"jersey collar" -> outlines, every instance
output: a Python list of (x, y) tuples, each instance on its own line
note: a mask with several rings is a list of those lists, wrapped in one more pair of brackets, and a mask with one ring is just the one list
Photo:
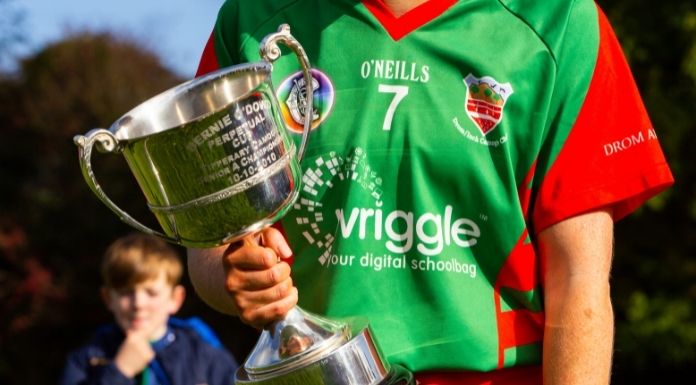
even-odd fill
[(457, 0), (429, 0), (397, 18), (391, 12), (381, 0), (362, 0), (363, 5), (367, 8), (386, 30), (393, 39), (397, 41), (411, 32), (417, 29), (440, 15), (457, 2)]

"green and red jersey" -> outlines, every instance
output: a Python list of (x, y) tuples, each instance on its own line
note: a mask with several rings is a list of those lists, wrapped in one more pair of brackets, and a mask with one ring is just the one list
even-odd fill
[[(304, 174), (300, 198), (281, 223), (295, 253), (292, 273), (304, 309), (333, 317), (367, 316), (390, 362), (403, 364), (413, 371), (486, 371), (540, 363), (544, 316), (542, 303), (541, 264), (533, 246), (537, 232), (574, 215), (609, 206), (618, 220), (673, 181), (619, 45), (605, 17), (591, 0), (564, 1), (486, 0), (431, 0), (396, 19), (380, 0), (229, 0), (224, 4), (200, 64), (199, 75), (220, 67), (259, 60), (259, 41), (286, 22), (307, 53), (313, 68), (314, 124), (302, 165)], [(273, 82), (286, 124), (299, 144), (305, 109), (300, 103), (306, 88), (295, 57), (289, 51), (274, 63)]]

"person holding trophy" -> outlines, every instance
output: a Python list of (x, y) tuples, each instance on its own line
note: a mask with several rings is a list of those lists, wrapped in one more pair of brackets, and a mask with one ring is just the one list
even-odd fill
[[(216, 308), (259, 328), (280, 319), (298, 303), (307, 310), (337, 318), (361, 314), (368, 318), (388, 360), (412, 370), (420, 384), (609, 384), (613, 335), (613, 319), (609, 285), (614, 223), (673, 183), (670, 172), (619, 45), (605, 16), (592, 0), (542, 2), (425, 0), (227, 1), (223, 6), (200, 63), (198, 75), (246, 60), (256, 55), (259, 39), (280, 23), (288, 23), (306, 48), (312, 67), (312, 85), (303, 82), (295, 62), (279, 60), (274, 70), (280, 85), (275, 91), (288, 127), (299, 127), (305, 114), (312, 114), (312, 131), (303, 161), (303, 186), (294, 208), (274, 226), (226, 247), (188, 250), (188, 265), (198, 293)], [(297, 100), (311, 87), (315, 106), (310, 112)]]

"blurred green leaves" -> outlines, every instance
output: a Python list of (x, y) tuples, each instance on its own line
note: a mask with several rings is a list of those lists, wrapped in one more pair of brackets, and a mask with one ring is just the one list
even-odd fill
[[(680, 363), (685, 364), (696, 362), (696, 320), (696, 303), (687, 297), (667, 297), (650, 295), (641, 291), (633, 292), (628, 300), (625, 324), (617, 330), (617, 337), (622, 343), (623, 349), (631, 352), (635, 366), (639, 368), (652, 367), (672, 368)], [(657, 350), (661, 354), (654, 354)]]
[(683, 28), (685, 34), (694, 37), (686, 53), (683, 64), (683, 69), (684, 73), (691, 77), (694, 85), (696, 85), (696, 11), (690, 10), (683, 16)]

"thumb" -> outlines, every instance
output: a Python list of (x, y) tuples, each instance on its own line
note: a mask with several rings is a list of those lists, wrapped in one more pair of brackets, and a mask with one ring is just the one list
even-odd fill
[(269, 227), (261, 232), (261, 239), (264, 246), (269, 248), (273, 250), (281, 259), (287, 259), (292, 257), (293, 253), (288, 244), (285, 238), (281, 232), (273, 227)]

